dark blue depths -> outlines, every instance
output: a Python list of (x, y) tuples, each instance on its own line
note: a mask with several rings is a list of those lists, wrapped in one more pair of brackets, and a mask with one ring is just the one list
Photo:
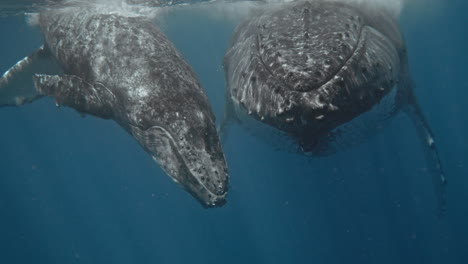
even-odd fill
[[(402, 24), (408, 45), (411, 68), (416, 87), (416, 93), (437, 137), (439, 149), (449, 181), (448, 190), (448, 211), (441, 220), (435, 217), (435, 202), (430, 176), (424, 171), (425, 161), (412, 124), (404, 115), (398, 116), (385, 132), (357, 147), (326, 158), (308, 158), (280, 151), (251, 136), (235, 124), (224, 148), (229, 164), (231, 178), (228, 202), (223, 208), (205, 210), (191, 197), (170, 181), (129, 135), (114, 123), (92, 117), (82, 118), (70, 108), (57, 108), (51, 99), (43, 99), (20, 108), (0, 108), (0, 263), (280, 263), (440, 263), (459, 264), (468, 263), (468, 207), (465, 203), (468, 199), (468, 143), (465, 137), (468, 130), (468, 93), (466, 40), (468, 36), (465, 11), (468, 5), (459, 0), (436, 15), (416, 18), (409, 12), (403, 13)], [(161, 27), (193, 66), (208, 94), (219, 121), (223, 110), (224, 75), (221, 61), (235, 23), (207, 17), (203, 12), (181, 11), (170, 15)], [(19, 59), (30, 53), (41, 44), (39, 32), (26, 26), (22, 17), (0, 18), (1, 50), (0, 71), (5, 71)]]

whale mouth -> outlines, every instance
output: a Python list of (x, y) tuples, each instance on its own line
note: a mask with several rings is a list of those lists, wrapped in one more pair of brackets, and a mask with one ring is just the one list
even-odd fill
[[(158, 126), (154, 126), (144, 130), (131, 126), (132, 133), (143, 148), (150, 154), (153, 159), (173, 181), (177, 183), (199, 201), (202, 206), (206, 208), (217, 207), (223, 206), (226, 202), (227, 188), (223, 187), (227, 185), (227, 180), (223, 182), (216, 179), (216, 175), (208, 173), (204, 175), (197, 172), (198, 169), (192, 166), (193, 163), (187, 161), (184, 154), (180, 151), (177, 143), (167, 130)], [(216, 190), (212, 190), (203, 182), (202, 178), (209, 179), (212, 181), (219, 181), (223, 188)], [(224, 168), (223, 172), (227, 171)]]

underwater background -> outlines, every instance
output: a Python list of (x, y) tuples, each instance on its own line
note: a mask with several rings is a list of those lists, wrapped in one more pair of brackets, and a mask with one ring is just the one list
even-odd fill
[[(203, 209), (196, 200), (169, 179), (136, 142), (114, 122), (88, 116), (84, 118), (70, 108), (57, 108), (51, 98), (45, 98), (21, 107), (5, 107), (0, 109), (0, 263), (333, 263), (431, 263), (468, 264), (468, 90), (467, 19), (468, 1), (450, 0), (437, 7), (417, 10), (409, 8), (403, 10), (400, 23), (407, 42), (408, 54), (416, 95), (433, 130), (447, 177), (447, 210), (444, 216), (438, 218), (431, 177), (425, 169), (424, 155), (413, 124), (404, 114), (398, 115), (384, 131), (358, 146), (324, 158), (312, 158), (282, 151), (252, 136), (237, 124), (232, 126), (224, 148), (231, 178), (227, 204), (223, 208)], [(209, 97), (218, 122), (223, 116), (225, 87), (222, 60), (237, 21), (207, 15), (206, 9), (179, 8), (157, 23), (193, 67)], [(23, 15), (0, 16), (0, 72), (6, 71), (20, 59), (30, 54), (42, 44), (39, 29), (28, 25)]]

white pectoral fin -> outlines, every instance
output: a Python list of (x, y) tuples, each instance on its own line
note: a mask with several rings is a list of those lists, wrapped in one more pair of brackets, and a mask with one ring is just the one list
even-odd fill
[(405, 111), (413, 121), (417, 130), (418, 135), (422, 144), (425, 155), (428, 170), (432, 177), (435, 190), (436, 197), (438, 201), (438, 214), (443, 214), (446, 208), (446, 187), (447, 181), (442, 166), (438, 152), (433, 134), (425, 117), (422, 112), (413, 95), (412, 94), (408, 105), (405, 110)]
[(115, 95), (101, 83), (96, 83), (92, 84), (87, 82), (78, 76), (72, 75), (54, 75), (36, 74), (33, 77), (35, 87), (38, 92), (43, 95), (49, 96), (55, 99), (57, 105), (64, 105), (73, 108), (81, 113), (89, 114), (106, 119), (112, 118), (113, 114), (113, 108), (115, 101)]
[(33, 82), (32, 76), (37, 73), (54, 73), (61, 72), (60, 68), (47, 50), (43, 46), (31, 55), (17, 62), (14, 66), (4, 73), (0, 80), (0, 106), (17, 106), (34, 101), (36, 99), (42, 97), (35, 88)]

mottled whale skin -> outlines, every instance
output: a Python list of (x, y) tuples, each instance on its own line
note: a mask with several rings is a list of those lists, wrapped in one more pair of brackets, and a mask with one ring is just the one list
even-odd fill
[[(4, 75), (0, 81), (0, 95), (10, 90), (10, 100), (3, 98), (3, 105), (25, 103), (43, 95), (52, 96), (58, 105), (69, 106), (84, 114), (89, 114), (106, 119), (113, 119), (137, 140), (169, 176), (197, 199), (205, 208), (224, 205), (228, 179), (226, 162), (218, 137), (215, 125), (215, 118), (212, 112), (206, 95), (192, 69), (163, 33), (147, 17), (129, 17), (110, 12), (103, 13), (93, 6), (67, 6), (43, 11), (39, 17), (39, 24), (46, 44), (34, 54), (24, 59)], [(14, 94), (14, 90), (7, 85), (15, 83), (15, 79), (25, 69), (45, 58), (57, 62), (64, 74), (59, 75), (41, 74), (34, 72), (33, 79), (37, 94), (32, 91), (23, 96)]]
[(269, 138), (270, 134), (278, 134), (293, 141), (297, 151), (312, 155), (327, 155), (358, 142), (363, 135), (369, 135), (385, 126), (387, 120), (402, 110), (412, 118), (419, 132), (432, 173), (441, 205), (445, 202), (443, 191), (445, 180), (431, 131), (415, 99), (409, 74), (405, 44), (395, 17), (382, 9), (337, 1), (317, 1), (298, 1), (261, 8), (236, 28), (224, 59), (227, 86), (226, 95), (226, 116), (220, 131), (225, 134), (227, 119), (235, 119), (263, 138)]

